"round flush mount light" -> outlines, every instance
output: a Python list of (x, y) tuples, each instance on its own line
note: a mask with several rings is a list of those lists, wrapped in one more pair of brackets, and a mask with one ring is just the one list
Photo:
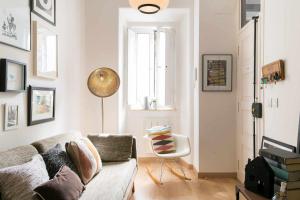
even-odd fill
[(138, 9), (141, 13), (148, 14), (154, 14), (168, 7), (169, 1), (170, 0), (129, 0), (130, 6), (133, 8)]

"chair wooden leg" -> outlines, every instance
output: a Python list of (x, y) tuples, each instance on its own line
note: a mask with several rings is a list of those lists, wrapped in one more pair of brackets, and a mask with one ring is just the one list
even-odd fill
[(147, 172), (150, 177), (156, 185), (161, 185), (160, 181), (153, 175), (151, 169), (150, 171), (149, 167), (146, 167)]
[(175, 161), (176, 165), (177, 164), (180, 169), (182, 173), (183, 174), (180, 174), (171, 167), (172, 166), (167, 165), (168, 168), (172, 174), (179, 178), (183, 180), (190, 181), (193, 179), (186, 177), (186, 175), (184, 171), (180, 165), (180, 164)]

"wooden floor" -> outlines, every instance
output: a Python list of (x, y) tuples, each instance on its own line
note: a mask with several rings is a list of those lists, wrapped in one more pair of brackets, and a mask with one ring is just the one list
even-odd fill
[(154, 174), (159, 178), (159, 167), (160, 167), (158, 162), (140, 161), (139, 164), (139, 171), (135, 183), (135, 192), (131, 200), (234, 200), (235, 196), (234, 187), (236, 183), (236, 180), (227, 178), (205, 179), (197, 179), (196, 174), (194, 174), (192, 170), (185, 169), (189, 177), (192, 178), (192, 181), (186, 182), (173, 175), (166, 168), (163, 181), (165, 183), (161, 186), (156, 185), (148, 175), (146, 170), (146, 166), (151, 166), (151, 168), (155, 169)]

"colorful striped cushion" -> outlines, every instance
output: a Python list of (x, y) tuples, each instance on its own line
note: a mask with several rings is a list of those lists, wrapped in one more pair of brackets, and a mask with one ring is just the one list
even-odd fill
[(176, 146), (174, 137), (172, 135), (170, 130), (162, 130), (164, 131), (152, 132), (150, 135), (152, 142), (153, 149), (156, 153), (161, 154), (175, 153), (176, 151)]

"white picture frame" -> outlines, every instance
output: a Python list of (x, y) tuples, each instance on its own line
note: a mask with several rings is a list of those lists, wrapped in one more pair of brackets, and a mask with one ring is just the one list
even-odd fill
[(4, 107), (4, 131), (8, 131), (18, 129), (19, 125), (19, 106), (17, 105), (9, 104), (5, 104)]
[(233, 58), (231, 54), (204, 54), (202, 60), (203, 64), (202, 77), (202, 90), (205, 92), (231, 92), (232, 90), (232, 72)]
[(31, 19), (30, 4), (30, 0), (9, 0), (5, 1), (0, 1), (0, 42), (4, 44), (24, 50), (29, 51), (31, 50)]
[(50, 79), (54, 79), (53, 80), (58, 78), (58, 36), (52, 31), (47, 28), (36, 21), (33, 22), (34, 36), (34, 75), (38, 77)]

